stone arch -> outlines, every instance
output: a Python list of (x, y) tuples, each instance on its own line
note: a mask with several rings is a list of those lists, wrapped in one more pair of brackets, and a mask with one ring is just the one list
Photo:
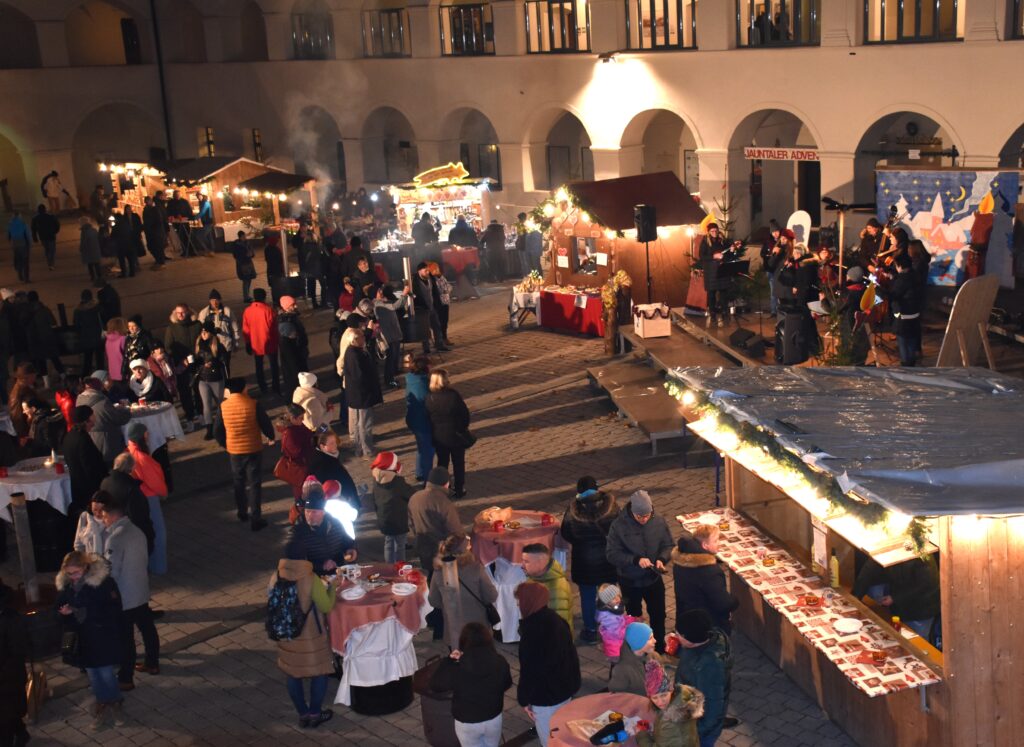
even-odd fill
[(248, 0), (242, 8), (239, 17), (240, 49), (240, 59), (244, 61), (266, 61), (269, 57), (267, 41), (265, 20), (261, 6), (253, 0)]
[(0, 204), (0, 212), (7, 212), (6, 200), (10, 201), (14, 207), (25, 208), (35, 207), (32, 200), (38, 197), (38, 191), (33, 191), (28, 182), (27, 176), (31, 171), (31, 163), (26, 163), (26, 156), (30, 159), (31, 150), (17, 134), (0, 125), (0, 193), (6, 197)]
[(498, 144), (499, 140), (496, 130), (488, 117), (478, 109), (473, 107), (460, 107), (449, 113), (444, 119), (441, 132), (445, 134), (440, 143), (440, 156), (442, 162), (453, 161), (461, 161), (473, 177), (488, 177), (494, 179), (499, 187), (501, 182), (501, 156)]
[(531, 183), (527, 188), (538, 190), (549, 190), (569, 181), (594, 179), (593, 155), (590, 150), (592, 139), (579, 112), (571, 107), (562, 105), (541, 109), (527, 128), (527, 141), (529, 153)]
[(72, 140), (72, 160), (79, 204), (87, 204), (88, 196), (99, 182), (97, 163), (107, 160), (131, 160), (145, 161), (151, 158), (153, 151), (162, 151), (166, 146), (165, 135), (157, 117), (134, 104), (125, 102), (109, 102), (98, 107), (82, 118), (75, 130)]
[(367, 183), (385, 184), (408, 182), (419, 170), (419, 160), (414, 129), (405, 114), (391, 106), (380, 106), (372, 111), (365, 119), (361, 131), (364, 178)]
[(1009, 138), (1001, 150), (999, 156), (999, 166), (1002, 168), (1015, 168), (1019, 169), (1024, 168), (1024, 125), (1021, 125)]
[(106, 0), (84, 0), (72, 8), (65, 18), (65, 31), (70, 66), (102, 66), (140, 64), (147, 60), (144, 52), (139, 19), (125, 6)]
[[(693, 130), (681, 116), (667, 109), (649, 109), (634, 116), (627, 125), (620, 140), (621, 156), (621, 176), (672, 170), (691, 192), (697, 192), (699, 188), (696, 166), (696, 152), (698, 141)], [(686, 161), (692, 164), (690, 179), (691, 183), (687, 183)]]
[(288, 145), (295, 163), (296, 172), (316, 177), (318, 182), (320, 203), (324, 204), (329, 196), (340, 189), (339, 184), (345, 181), (345, 169), (341, 134), (334, 118), (329, 112), (317, 105), (308, 105), (294, 112), (287, 123)]
[(29, 17), (17, 9), (6, 3), (0, 3), (0, 69), (36, 68), (41, 67), (41, 56), (35, 22)]

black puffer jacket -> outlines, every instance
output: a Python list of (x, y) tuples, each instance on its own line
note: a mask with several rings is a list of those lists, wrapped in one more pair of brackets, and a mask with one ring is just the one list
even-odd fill
[(428, 394), (426, 400), (426, 407), (431, 425), (432, 438), (434, 443), (451, 449), (459, 450), (464, 449), (464, 444), (458, 439), (457, 434), (467, 432), (470, 424), (470, 413), (462, 397), (456, 390), (449, 387), (438, 391), (433, 391)]
[(619, 514), (619, 509), (612, 495), (602, 492), (584, 499), (575, 498), (564, 515), (561, 525), (561, 536), (572, 545), (571, 560), (571, 578), (578, 585), (595, 585), (616, 580), (616, 570), (608, 561), (606, 555), (607, 536), (612, 524)]
[(638, 564), (640, 559), (646, 557), (654, 563), (659, 560), (668, 565), (673, 544), (666, 520), (655, 512), (645, 524), (641, 525), (634, 517), (629, 505), (615, 519), (609, 532), (606, 553), (607, 559), (616, 569), (620, 582), (633, 587), (645, 587), (653, 584), (659, 579), (659, 573), (654, 567), (643, 569)]
[(520, 673), (517, 694), (518, 703), (522, 706), (547, 706), (559, 704), (570, 698), (579, 690), (581, 683), (579, 659), (568, 624), (550, 607), (544, 607), (521, 620), (520, 625), (521, 640), (519, 649)]
[(443, 660), (431, 679), (431, 687), (440, 692), (453, 691), (451, 711), (454, 718), (461, 723), (481, 723), (501, 715), (504, 705), (504, 694), (513, 684), (508, 662), (491, 646), (468, 649), (457, 662), (449, 657)]
[(683, 613), (696, 609), (703, 609), (710, 615), (716, 627), (731, 635), (730, 615), (739, 605), (738, 599), (727, 590), (725, 576), (714, 555), (704, 549), (700, 542), (685, 530), (672, 553), (677, 626)]

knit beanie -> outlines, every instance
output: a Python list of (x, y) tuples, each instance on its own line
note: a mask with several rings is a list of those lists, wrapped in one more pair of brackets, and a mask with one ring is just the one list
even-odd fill
[(653, 506), (652, 499), (646, 490), (638, 490), (631, 495), (630, 500), (630, 509), (633, 514), (641, 516), (653, 513)]
[(624, 636), (625, 641), (634, 652), (638, 651), (644, 647), (648, 642), (653, 634), (652, 628), (648, 624), (637, 622), (627, 625)]
[(384, 451), (379, 453), (371, 464), (371, 468), (389, 471), (401, 474), (402, 467), (398, 456), (394, 452)]
[(522, 618), (526, 618), (534, 613), (547, 606), (549, 601), (550, 596), (548, 588), (544, 585), (536, 582), (524, 582), (517, 587), (515, 592)]
[(217, 289), (211, 289), (208, 298), (212, 300), (221, 300), (221, 295)]
[(688, 642), (694, 644), (701, 644), (708, 640), (713, 621), (708, 613), (702, 609), (692, 609), (679, 616), (675, 630)]
[(645, 688), (646, 692), (649, 697), (670, 692), (673, 690), (673, 683), (662, 664), (658, 661), (654, 659), (648, 659), (645, 664), (644, 671)]
[(129, 362), (129, 369), (133, 370), (140, 367), (148, 370), (148, 363), (141, 359), (135, 359)]
[(305, 508), (311, 510), (324, 510), (325, 498), (323, 487), (319, 483), (315, 483), (309, 487), (308, 491), (304, 488)]
[(297, 377), (299, 386), (305, 388), (313, 388), (316, 386), (318, 379), (315, 374), (308, 372), (300, 372)]
[(428, 475), (427, 482), (433, 486), (442, 487), (448, 484), (450, 480), (449, 472), (444, 468), (437, 466), (432, 468)]
[(614, 584), (606, 584), (601, 585), (598, 592), (599, 599), (606, 605), (611, 605), (617, 597), (621, 597), (621, 592), (618, 586)]

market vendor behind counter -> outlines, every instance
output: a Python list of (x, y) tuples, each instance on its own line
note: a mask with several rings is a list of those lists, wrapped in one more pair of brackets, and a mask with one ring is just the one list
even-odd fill
[(939, 574), (935, 558), (914, 559), (885, 568), (871, 558), (859, 554), (865, 559), (851, 590), (852, 597), (864, 601), (865, 595), (870, 599), (867, 605), (884, 618), (889, 617), (900, 625), (909, 627), (938, 649), (942, 649), (939, 616), (941, 611)]

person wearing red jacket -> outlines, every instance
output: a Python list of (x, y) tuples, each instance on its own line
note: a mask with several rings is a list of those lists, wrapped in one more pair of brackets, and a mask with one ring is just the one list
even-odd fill
[(247, 352), (254, 356), (257, 381), (262, 394), (268, 392), (264, 369), (264, 357), (268, 358), (273, 382), (273, 390), (276, 394), (281, 395), (279, 367), (277, 354), (279, 342), (277, 322), (273, 308), (266, 304), (266, 291), (260, 287), (253, 291), (254, 301), (246, 309), (243, 315), (242, 333), (245, 339)]

